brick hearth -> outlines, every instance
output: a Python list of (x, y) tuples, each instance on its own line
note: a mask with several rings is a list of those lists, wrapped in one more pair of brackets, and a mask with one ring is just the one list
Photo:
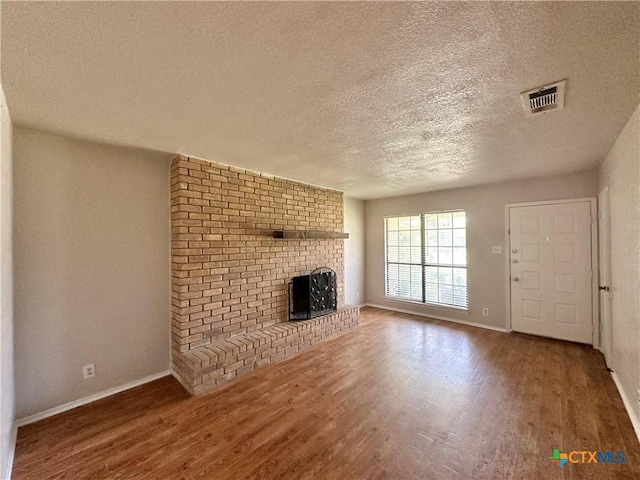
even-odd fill
[[(359, 308), (344, 305), (344, 239), (273, 239), (273, 230), (300, 230), (341, 232), (343, 228), (343, 200), (341, 192), (308, 185), (193, 158), (178, 156), (172, 161), (171, 176), (172, 233), (172, 366), (174, 375), (190, 393), (200, 393), (262, 366), (293, 354), (305, 347), (357, 325)], [(338, 273), (338, 313), (303, 322), (287, 322), (287, 284), (293, 276), (307, 274), (319, 266), (328, 266)]]

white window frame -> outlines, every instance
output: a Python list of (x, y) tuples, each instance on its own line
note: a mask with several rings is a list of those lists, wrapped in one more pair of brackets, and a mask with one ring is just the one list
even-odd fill
[[(468, 276), (468, 263), (466, 238), (467, 234), (466, 211), (461, 209), (453, 210), (433, 211), (416, 214), (386, 216), (384, 220), (384, 253), (385, 275), (384, 280), (385, 298), (396, 301), (422, 304), (436, 307), (469, 311), (469, 300), (468, 291), (469, 287)], [(427, 230), (438, 232), (449, 228), (426, 229), (427, 215), (436, 215), (460, 212), (465, 214), (464, 236), (465, 264), (453, 264), (453, 257), (450, 263), (445, 264), (440, 262), (427, 261)], [(465, 268), (465, 273), (466, 303), (462, 305), (453, 303), (448, 303), (427, 299), (427, 288), (426, 275), (428, 267), (457, 268)], [(420, 263), (413, 262), (413, 258), (408, 262), (399, 262), (400, 259), (389, 261), (390, 245), (388, 245), (389, 236), (388, 221), (392, 219), (398, 219), (418, 216), (420, 220), (419, 230), (420, 234)], [(389, 265), (403, 265), (418, 266), (421, 271), (421, 299), (404, 296), (394, 295), (389, 294)], [(439, 277), (437, 282), (431, 282), (441, 286)], [(455, 227), (451, 226), (452, 234)], [(455, 285), (451, 283), (452, 289)], [(403, 231), (398, 228), (398, 232)], [(452, 302), (454, 301), (452, 292)]]

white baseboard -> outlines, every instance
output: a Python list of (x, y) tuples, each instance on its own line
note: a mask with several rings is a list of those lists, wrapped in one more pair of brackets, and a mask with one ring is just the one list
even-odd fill
[(123, 385), (106, 390), (102, 392), (85, 397), (44, 411), (33, 415), (16, 420), (16, 427), (20, 427), (58, 414), (101, 399), (150, 382), (166, 376), (171, 375), (171, 370), (169, 369), (164, 371), (133, 381)]
[(13, 463), (15, 455), (15, 451), (17, 438), (17, 431), (18, 427), (17, 422), (14, 422), (12, 429), (12, 432), (9, 447), (6, 470), (2, 479), (9, 480), (11, 479)]
[(614, 370), (611, 375), (614, 381), (623, 401), (626, 410), (628, 414), (639, 442), (640, 442), (640, 422), (637, 416), (633, 407), (633, 402), (630, 400), (625, 391), (616, 372)]
[(403, 313), (429, 318), (451, 322), (495, 331), (507, 333), (508, 329), (473, 322), (455, 319), (412, 311), (410, 310), (400, 309), (383, 305), (367, 303), (366, 306)]

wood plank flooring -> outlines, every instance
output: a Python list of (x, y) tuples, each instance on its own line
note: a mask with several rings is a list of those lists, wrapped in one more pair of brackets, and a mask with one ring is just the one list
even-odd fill
[[(359, 328), (308, 349), (291, 358), (259, 370), (207, 396), (189, 397), (173, 379), (168, 377), (19, 429), (13, 479), (365, 479), (636, 479), (640, 478), (640, 447), (618, 393), (599, 352), (585, 346), (516, 334), (507, 334), (364, 307)], [(562, 468), (548, 459), (555, 447), (564, 452), (575, 450), (624, 450), (626, 464), (567, 464)]]

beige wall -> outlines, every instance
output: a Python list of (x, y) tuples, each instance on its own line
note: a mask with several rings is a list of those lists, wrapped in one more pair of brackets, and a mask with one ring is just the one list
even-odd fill
[(364, 303), (365, 287), (365, 264), (364, 260), (365, 246), (364, 201), (346, 197), (344, 197), (344, 231), (349, 233), (349, 239), (345, 240), (345, 300), (347, 304), (358, 305)]
[(0, 87), (0, 109), (1, 121), (0, 144), (0, 295), (0, 379), (1, 383), (0, 394), (0, 478), (8, 478), (11, 467), (10, 461), (12, 456), (13, 447), (14, 397), (13, 329), (13, 309), (12, 236), (12, 126), (1, 85)]
[(640, 271), (639, 223), (640, 219), (640, 107), (638, 107), (617, 140), (600, 168), (600, 188), (609, 187), (610, 201), (611, 247), (612, 329), (612, 351), (611, 366), (617, 374), (627, 397), (635, 410), (636, 420), (640, 419), (640, 409), (636, 392), (640, 387), (640, 287), (639, 283)]
[[(80, 141), (17, 127), (14, 131), (15, 305), (16, 413), (20, 418), (169, 369), (170, 287), (170, 250), (169, 157), (165, 155)], [(83, 381), (82, 365), (95, 363), (97, 376)]]
[[(499, 328), (507, 328), (505, 265), (505, 204), (593, 196), (597, 195), (598, 178), (595, 169), (570, 175), (525, 180), (468, 188), (448, 190), (365, 202), (366, 248), (366, 302), (368, 303), (467, 322), (473, 322)], [(389, 215), (402, 215), (452, 209), (465, 209), (467, 217), (469, 311), (464, 311), (443, 307), (435, 307), (386, 299), (384, 292), (384, 242), (383, 219)], [(491, 254), (492, 246), (503, 246), (503, 254)], [(489, 308), (490, 316), (481, 316), (483, 306)]]

